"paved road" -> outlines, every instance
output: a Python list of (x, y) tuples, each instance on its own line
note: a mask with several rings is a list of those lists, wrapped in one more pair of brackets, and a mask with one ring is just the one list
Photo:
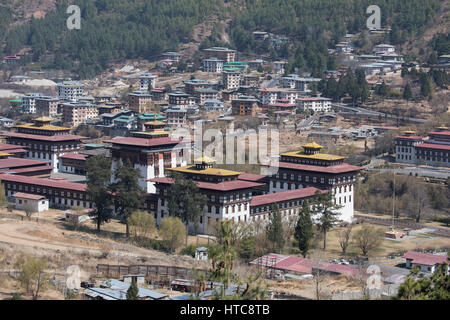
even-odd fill
[[(401, 174), (417, 176), (435, 178), (442, 179), (446, 179), (450, 177), (450, 169), (444, 169), (427, 167), (423, 167), (411, 166), (412, 167), (398, 168), (394, 170), (398, 173)], [(370, 167), (366, 167), (366, 169), (371, 170), (376, 170), (382, 172), (392, 172), (394, 169), (388, 168), (378, 169), (374, 169), (371, 165)]]
[[(414, 230), (427, 228), (430, 229), (434, 229), (433, 234), (440, 236), (446, 237), (450, 237), (450, 230), (446, 228), (441, 228), (412, 222), (398, 220), (394, 220), (395, 227), (404, 228), (414, 229)], [(381, 218), (355, 214), (353, 217), (363, 219), (377, 225), (392, 226), (392, 218)]]

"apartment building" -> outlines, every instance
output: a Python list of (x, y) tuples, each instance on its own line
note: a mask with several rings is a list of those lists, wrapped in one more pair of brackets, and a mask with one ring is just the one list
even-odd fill
[(214, 57), (212, 58), (204, 59), (202, 62), (202, 67), (204, 72), (215, 73), (220, 73), (223, 71), (223, 67), (224, 61), (220, 59)]
[(235, 61), (236, 56), (236, 52), (237, 51), (222, 47), (211, 47), (213, 48), (204, 49), (205, 58), (210, 58), (214, 57), (224, 61), (225, 62), (230, 62)]
[(81, 124), (85, 124), (87, 120), (93, 119), (98, 117), (99, 115), (97, 106), (93, 104), (80, 102), (68, 102), (62, 104), (62, 122), (67, 125), (71, 127), (76, 127)]
[(226, 90), (230, 90), (237, 89), (240, 87), (241, 73), (237, 71), (223, 71), (222, 74), (222, 83)]
[(57, 84), (58, 88), (58, 93), (59, 99), (64, 100), (76, 100), (83, 97), (85, 95), (84, 90), (84, 85), (81, 83), (77, 81), (65, 81)]

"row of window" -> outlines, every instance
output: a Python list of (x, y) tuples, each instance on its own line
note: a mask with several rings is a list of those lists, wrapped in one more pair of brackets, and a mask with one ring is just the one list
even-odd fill
[(68, 192), (55, 190), (51, 188), (48, 188), (50, 189), (38, 187), (19, 184), (13, 184), (7, 183), (7, 190), (21, 191), (40, 194), (47, 195), (56, 196), (56, 197), (60, 196), (63, 197), (67, 196), (69, 198), (89, 200), (88, 194), (84, 193)]
[[(354, 176), (341, 177), (337, 178), (329, 178), (328, 180), (328, 184), (333, 184), (337, 182), (338, 183), (344, 183), (357, 180), (356, 179), (356, 175), (352, 175)], [(303, 177), (305, 182), (309, 182), (310, 180), (310, 176), (308, 175), (303, 176), (300, 174), (294, 175), (296, 174), (289, 174), (289, 179), (292, 181), (302, 181)], [(283, 172), (282, 177), (283, 181), (288, 179), (288, 174)], [(312, 182), (315, 183), (317, 182), (318, 178), (314, 176), (312, 176)], [(325, 178), (321, 177), (320, 179), (320, 183), (325, 183)], [(279, 179), (280, 177), (280, 173), (277, 173), (275, 178)]]

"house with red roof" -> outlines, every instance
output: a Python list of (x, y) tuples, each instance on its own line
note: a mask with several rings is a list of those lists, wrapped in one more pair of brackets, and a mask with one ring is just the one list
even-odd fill
[(34, 213), (37, 212), (41, 212), (49, 210), (49, 201), (44, 196), (26, 193), (18, 192), (12, 195), (15, 199), (15, 205), (16, 209), (21, 210), (29, 211)]
[[(434, 273), (439, 265), (446, 264), (448, 265), (450, 263), (447, 255), (444, 256), (413, 251), (409, 251), (402, 257), (406, 259), (406, 267), (411, 268), (415, 266), (418, 266), (422, 272)], [(448, 267), (447, 270), (450, 270)]]

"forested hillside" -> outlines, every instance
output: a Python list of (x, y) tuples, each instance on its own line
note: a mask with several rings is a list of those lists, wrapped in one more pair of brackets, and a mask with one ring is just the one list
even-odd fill
[[(24, 47), (29, 46), (32, 50), (28, 60), (40, 61), (50, 53), (55, 54), (49, 62), (47, 58), (45, 66), (53, 68), (70, 69), (78, 73), (82, 77), (92, 77), (106, 68), (110, 62), (122, 59), (150, 58), (166, 50), (177, 50), (179, 44), (192, 41), (194, 26), (205, 21), (208, 17), (231, 18), (231, 22), (226, 31), (230, 36), (232, 42), (227, 45), (243, 52), (258, 54), (270, 52), (273, 58), (289, 58), (289, 70), (297, 67), (307, 69), (318, 75), (325, 69), (334, 67), (335, 61), (328, 54), (327, 49), (337, 43), (346, 32), (355, 33), (365, 29), (367, 16), (366, 9), (371, 4), (378, 4), (382, 10), (382, 25), (392, 25), (392, 31), (389, 40), (396, 45), (412, 37), (420, 36), (438, 15), (443, 0), (251, 0), (241, 1), (205, 0), (79, 0), (71, 1), (82, 8), (82, 30), (67, 30), (66, 25), (68, 3), (64, 0), (57, 0), (56, 11), (51, 12), (41, 19), (34, 19), (24, 24), (5, 30), (12, 18), (11, 12), (6, 8), (0, 6), (0, 37), (4, 39), (3, 54), (13, 54)], [(252, 37), (253, 30), (262, 30), (291, 37), (293, 42), (276, 51), (270, 48), (268, 42), (255, 42)], [(202, 45), (219, 44), (217, 31), (211, 35)]]

